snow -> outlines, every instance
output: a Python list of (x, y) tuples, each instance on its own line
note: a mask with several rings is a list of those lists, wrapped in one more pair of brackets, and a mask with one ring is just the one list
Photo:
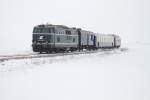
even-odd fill
[(122, 42), (122, 46), (127, 47), (129, 50), (123, 51), (117, 50), (90, 54), (74, 55), (60, 56), (49, 58), (24, 59), (20, 60), (10, 60), (3, 62), (0, 61), (0, 100), (71, 100), (150, 100), (150, 61), (149, 63), (150, 55), (150, 43), (149, 39), (150, 35), (150, 0), (79, 0), (43, 0), (20, 0), (0, 0), (0, 10), (1, 14), (0, 19), (0, 56), (7, 55), (17, 55), (33, 53), (31, 48), (32, 40), (32, 31), (34, 26), (40, 24), (57, 24), (80, 28), (97, 33), (112, 34), (120, 35)]
[(117, 50), (101, 52), (89, 54), (74, 55), (60, 56), (48, 58), (25, 59), (19, 60), (11, 60), (0, 63), (0, 100), (61, 100), (118, 100), (150, 100), (150, 67), (149, 68), (150, 62), (149, 63), (150, 55), (150, 45), (143, 43), (135, 43), (133, 44), (127, 45), (128, 50), (124, 51)]

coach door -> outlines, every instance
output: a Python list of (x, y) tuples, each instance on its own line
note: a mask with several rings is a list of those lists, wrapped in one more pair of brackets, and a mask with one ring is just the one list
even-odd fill
[(94, 47), (96, 47), (96, 36), (94, 34), (94, 38), (93, 43)]

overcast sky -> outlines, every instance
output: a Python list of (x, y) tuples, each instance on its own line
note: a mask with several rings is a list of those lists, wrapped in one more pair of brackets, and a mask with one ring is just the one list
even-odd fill
[(34, 26), (35, 25), (45, 23), (57, 24), (61, 24), (73, 27), (81, 27), (82, 29), (89, 30), (94, 32), (103, 33), (115, 33), (121, 36), (123, 43), (128, 42), (145, 41), (145, 42), (149, 41), (150, 37), (150, 1), (148, 0), (0, 0), (0, 47), (1, 45), (0, 50), (20, 48), (29, 48), (31, 44), (32, 36), (32, 30)]

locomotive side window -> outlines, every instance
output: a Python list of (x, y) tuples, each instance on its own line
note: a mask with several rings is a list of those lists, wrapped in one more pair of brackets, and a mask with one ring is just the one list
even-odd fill
[(67, 30), (66, 29), (66, 34), (69, 35), (71, 35), (71, 31)]
[(53, 28), (49, 28), (49, 33), (55, 33), (55, 29)]

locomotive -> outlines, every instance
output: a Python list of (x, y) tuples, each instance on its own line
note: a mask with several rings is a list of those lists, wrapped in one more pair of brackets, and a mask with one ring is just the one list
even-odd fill
[(100, 34), (89, 31), (83, 30), (80, 28), (76, 28), (74, 27), (70, 28), (66, 26), (62, 25), (42, 24), (43, 25), (38, 25), (34, 27), (33, 31), (32, 42), (32, 47), (34, 52), (40, 52), (40, 53), (44, 52), (48, 53), (53, 52), (57, 52), (74, 51), (79, 50), (79, 51), (84, 49), (89, 50), (95, 50), (101, 48), (119, 48), (121, 45), (121, 38), (118, 36), (114, 34)]

